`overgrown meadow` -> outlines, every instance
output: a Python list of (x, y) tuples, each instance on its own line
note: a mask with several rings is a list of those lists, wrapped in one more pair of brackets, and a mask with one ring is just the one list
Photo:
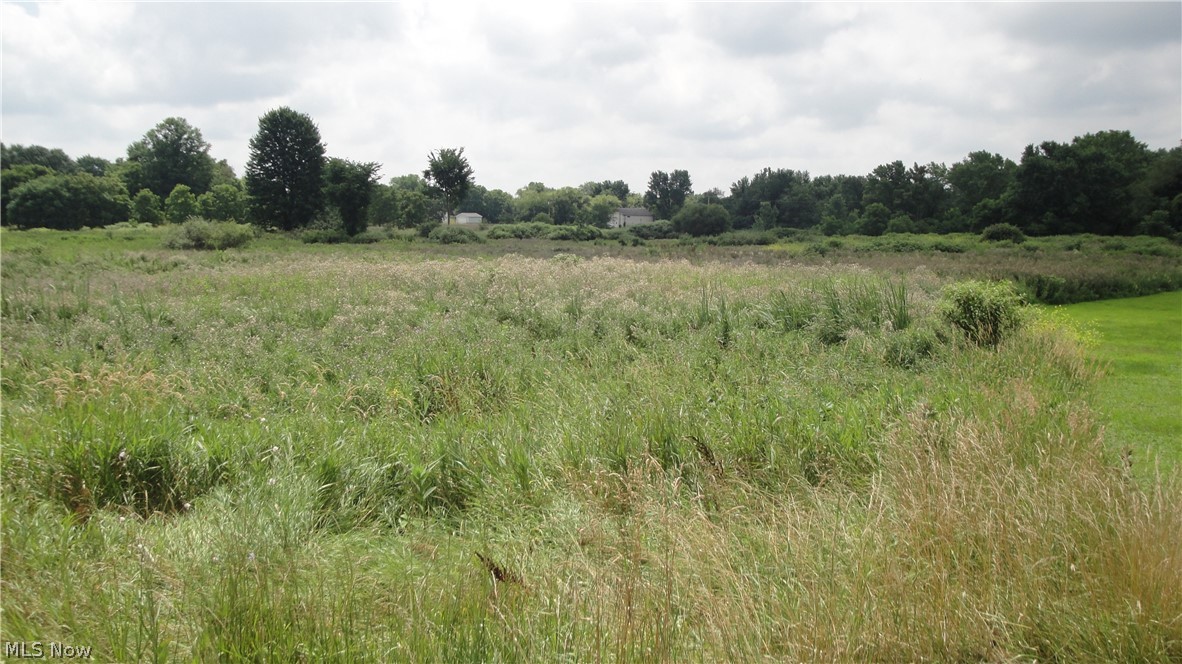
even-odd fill
[(701, 260), (543, 252), (446, 254), (395, 241), (363, 246), (327, 246), (269, 239), (239, 251), (164, 251), (153, 236), (110, 241), (98, 236), (3, 232), (3, 614), (3, 639), (88, 644), (102, 661), (1172, 661), (1182, 659), (1182, 496), (1176, 471), (1136, 479), (1091, 405), (1101, 373), (1079, 330), (1033, 306), (988, 313), (1011, 289), (983, 284), (956, 286), (947, 272), (920, 265), (874, 269), (832, 261)]

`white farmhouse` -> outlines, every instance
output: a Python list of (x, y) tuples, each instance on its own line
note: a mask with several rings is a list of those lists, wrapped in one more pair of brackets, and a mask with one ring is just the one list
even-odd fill
[(609, 222), (609, 227), (625, 227), (651, 223), (654, 221), (654, 216), (651, 212), (644, 208), (625, 208), (621, 207), (612, 216)]

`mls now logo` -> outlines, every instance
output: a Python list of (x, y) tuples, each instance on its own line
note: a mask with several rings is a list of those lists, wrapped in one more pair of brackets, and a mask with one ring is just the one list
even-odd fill
[(9, 658), (80, 658), (90, 659), (92, 648), (88, 646), (77, 646), (55, 642), (44, 643), (39, 641), (27, 642), (4, 642), (4, 657)]

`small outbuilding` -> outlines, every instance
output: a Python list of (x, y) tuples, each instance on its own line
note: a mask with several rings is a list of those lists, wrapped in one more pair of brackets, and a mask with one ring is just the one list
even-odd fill
[(478, 225), (482, 223), (483, 219), (481, 214), (473, 212), (461, 212), (455, 215), (455, 223), (459, 225)]
[(612, 216), (609, 222), (609, 227), (625, 227), (651, 223), (655, 221), (653, 213), (644, 208), (627, 208), (621, 207)]

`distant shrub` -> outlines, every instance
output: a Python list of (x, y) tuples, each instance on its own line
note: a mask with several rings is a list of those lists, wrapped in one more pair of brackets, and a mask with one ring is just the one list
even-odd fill
[(734, 231), (729, 231), (713, 237), (708, 238), (707, 243), (719, 246), (734, 246), (767, 245), (775, 244), (779, 239), (778, 234), (772, 231), (765, 231), (749, 229)]
[(348, 242), (354, 244), (369, 244), (383, 241), (393, 239), (394, 235), (392, 227), (388, 226), (371, 226), (366, 230), (348, 239)]
[(930, 245), (934, 251), (946, 253), (964, 253), (966, 250), (964, 246), (956, 243), (944, 240), (937, 240)]
[(996, 347), (1003, 339), (1020, 326), (1020, 310), (1024, 301), (1011, 282), (996, 282), (966, 281), (949, 286), (945, 291), (939, 308), (943, 319), (962, 331), (973, 343), (982, 346)]
[(663, 239), (672, 239), (678, 236), (671, 221), (667, 220), (659, 220), (652, 223), (629, 226), (628, 231), (637, 237), (644, 240)]
[(1011, 224), (1005, 223), (998, 223), (986, 227), (981, 233), (981, 239), (984, 241), (1010, 241), (1016, 244), (1022, 243), (1026, 241), (1026, 235), (1017, 227)]
[(449, 226), (439, 225), (428, 233), (428, 239), (444, 244), (456, 244), (479, 243), (484, 241), (476, 233), (469, 229), (456, 226)]
[(553, 218), (547, 213), (542, 212), (535, 215), (531, 221), (534, 223), (548, 224), (552, 225), (554, 222)]
[(592, 240), (601, 238), (603, 234), (599, 228), (587, 225), (575, 226), (563, 225), (553, 227), (547, 232), (545, 237), (550, 240), (583, 241)]
[(254, 228), (249, 225), (230, 222), (212, 222), (200, 217), (191, 217), (178, 227), (171, 228), (164, 241), (164, 246), (173, 249), (216, 250), (245, 246), (255, 237)]
[(299, 235), (302, 242), (310, 244), (319, 243), (330, 244), (343, 243), (348, 241), (349, 237), (342, 228), (312, 228), (304, 231)]
[(425, 238), (429, 238), (436, 229), (443, 227), (443, 224), (437, 220), (428, 220), (417, 225), (416, 230), (419, 236)]
[(503, 224), (495, 225), (490, 228), (487, 234), (487, 239), (526, 239), (543, 237), (554, 227), (550, 224), (537, 222), (522, 222), (524, 223)]

